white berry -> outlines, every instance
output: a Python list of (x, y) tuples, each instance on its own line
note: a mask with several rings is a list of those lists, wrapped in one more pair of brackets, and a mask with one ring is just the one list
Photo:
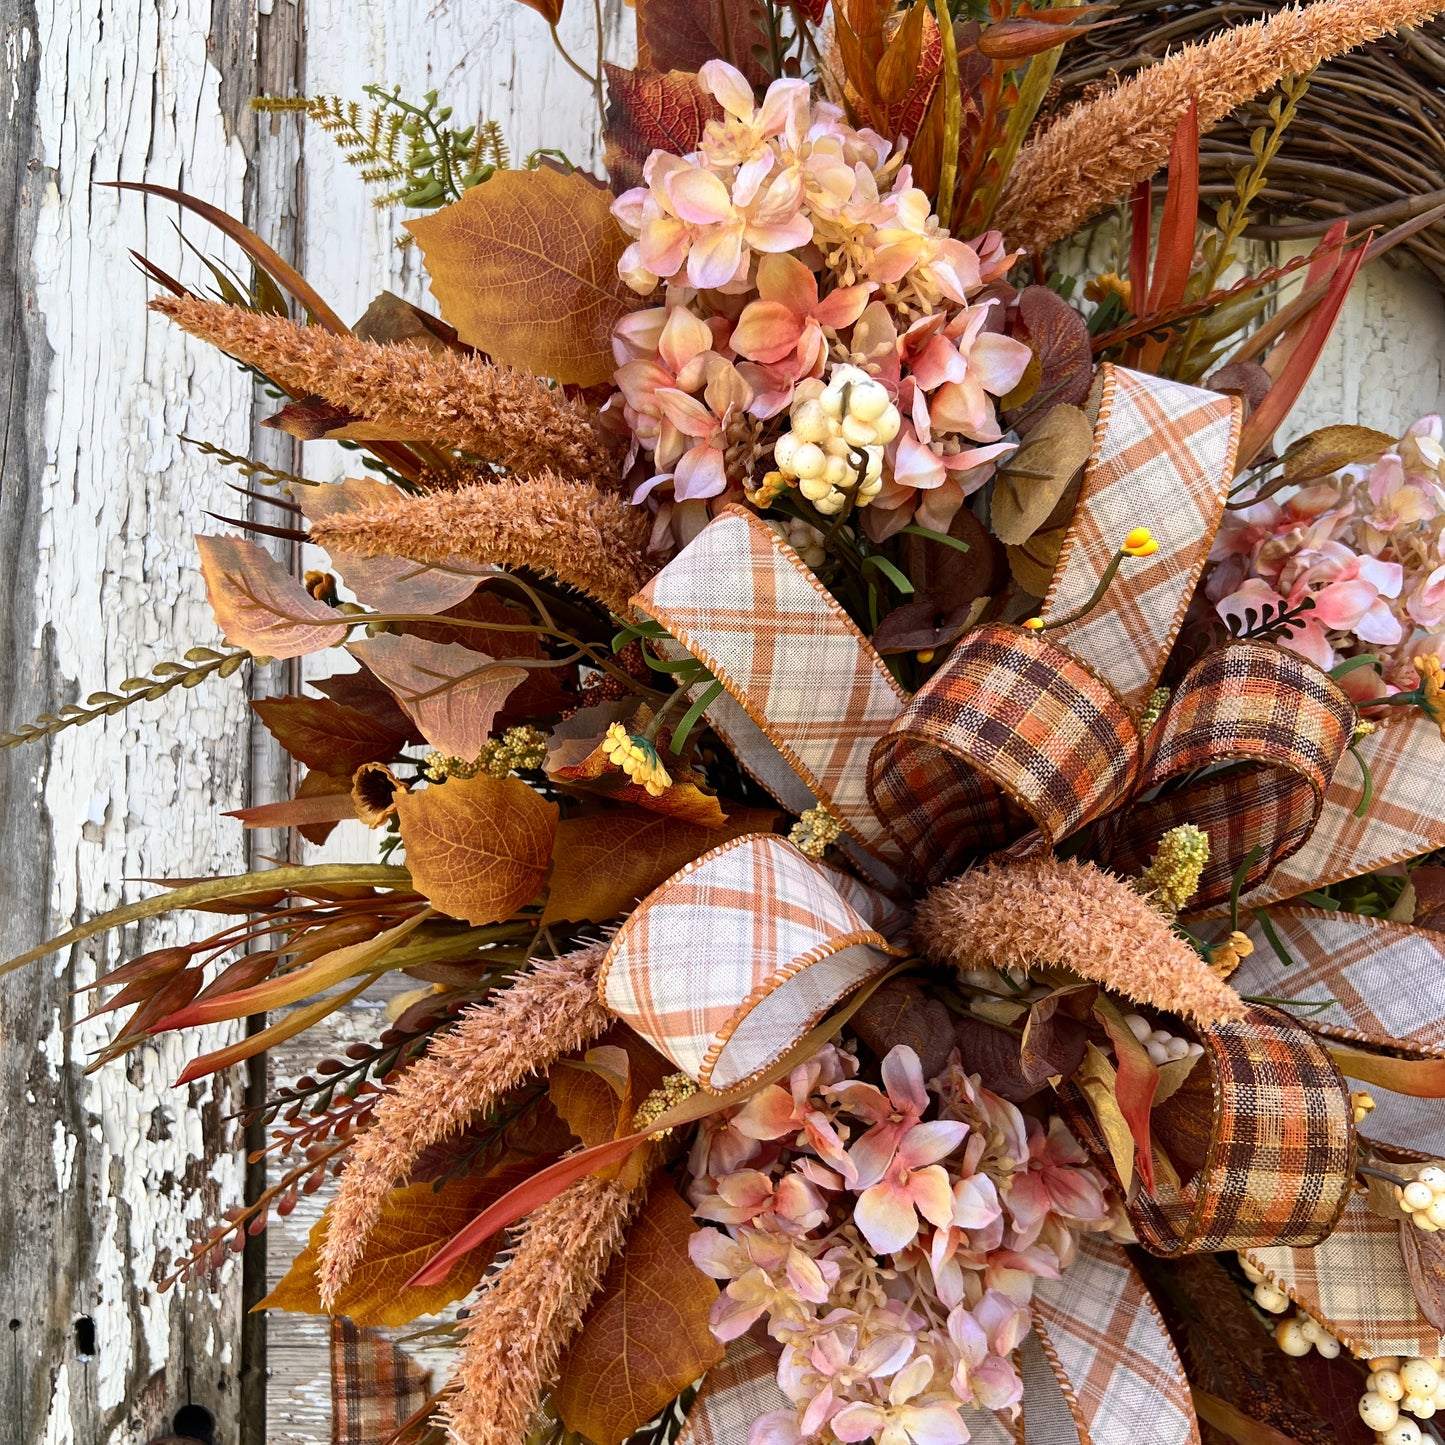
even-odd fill
[(1287, 1355), (1294, 1357), (1302, 1357), (1309, 1354), (1313, 1343), (1305, 1335), (1299, 1321), (1291, 1319), (1282, 1321), (1276, 1326), (1275, 1337), (1278, 1347)]
[(1270, 1313), (1281, 1313), (1288, 1308), (1290, 1302), (1288, 1296), (1266, 1281), (1256, 1285), (1254, 1291), (1254, 1299), (1261, 1308)]
[(1338, 1357), (1341, 1351), (1341, 1346), (1338, 1340), (1327, 1334), (1322, 1338), (1314, 1342), (1317, 1351), (1323, 1358), (1332, 1360)]
[(1419, 1182), (1423, 1183), (1435, 1190), (1445, 1188), (1445, 1169), (1431, 1165), (1421, 1171), (1418, 1177)]
[(1421, 1210), (1428, 1210), (1434, 1201), (1434, 1194), (1429, 1185), (1417, 1180), (1405, 1185), (1403, 1192), (1403, 1201), (1412, 1211)]
[(1382, 1370), (1373, 1373), (1370, 1377), (1370, 1388), (1386, 1400), (1396, 1402), (1403, 1398), (1405, 1391), (1400, 1375), (1395, 1370)]
[(849, 414), (866, 422), (876, 422), (884, 413), (890, 404), (889, 396), (887, 390), (881, 383), (874, 381), (856, 382), (850, 394), (849, 403)]
[(1124, 1021), (1136, 1039), (1142, 1043), (1148, 1039), (1152, 1032), (1152, 1026), (1140, 1015), (1136, 1013), (1131, 1013), (1124, 1016)]
[(1372, 1391), (1364, 1394), (1359, 1403), (1359, 1414), (1364, 1423), (1370, 1428), (1381, 1432), (1391, 1429), (1399, 1419), (1399, 1410), (1395, 1403)]
[(1429, 1419), (1435, 1415), (1437, 1408), (1434, 1401), (1433, 1396), (1425, 1396), (1407, 1395), (1401, 1404), (1401, 1408), (1420, 1419)]
[(1440, 1382), (1440, 1376), (1428, 1361), (1422, 1358), (1412, 1358), (1403, 1365), (1400, 1372), (1400, 1379), (1407, 1393), (1416, 1396), (1433, 1396), (1436, 1388)]
[(1420, 1445), (1422, 1434), (1419, 1428), (1413, 1421), (1399, 1420), (1383, 1431), (1379, 1437), (1379, 1445)]
[(1182, 1038), (1174, 1037), (1164, 1047), (1166, 1058), (1171, 1061), (1182, 1059), (1188, 1056), (1188, 1042)]

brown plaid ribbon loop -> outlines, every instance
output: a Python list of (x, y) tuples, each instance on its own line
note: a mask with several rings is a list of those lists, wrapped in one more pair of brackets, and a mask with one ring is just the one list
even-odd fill
[(1139, 765), (1140, 741), (1137, 726), (1118, 695), (1093, 671), (1034, 632), (993, 623), (966, 635), (946, 666), (920, 689), (887, 733), (873, 746), (868, 765), (868, 795), (874, 809), (914, 871), (936, 883), (969, 859), (1008, 844), (1035, 829), (1050, 846), (1116, 806), (1131, 792)]
[[(1164, 790), (1112, 820), (1111, 837), (1101, 850), (1112, 868), (1127, 877), (1145, 869), (1163, 833), (1190, 822), (1209, 834), (1212, 853), (1190, 907), (1203, 910), (1228, 898), (1236, 875), (1253, 852), (1242, 886), (1248, 889), (1264, 879), (1277, 864), (1303, 846), (1320, 817), (1328, 784), (1351, 741), (1357, 717), (1352, 703), (1332, 679), (1301, 657), (1267, 643), (1241, 642), (1206, 655), (1188, 672), (1173, 700), (1147, 738), (1140, 791)], [(1189, 782), (1189, 775), (1210, 768), (1208, 775)]]
[[(1155, 1192), (1140, 1190), (1128, 1210), (1141, 1243), (1153, 1253), (1166, 1256), (1278, 1245), (1311, 1246), (1323, 1240), (1336, 1225), (1351, 1195), (1357, 1141), (1347, 1087), (1323, 1046), (1311, 1033), (1277, 1010), (1254, 1004), (1243, 1021), (1218, 1024), (1200, 1033), (1207, 1073), (1197, 1067), (1184, 1087), (1155, 1112), (1158, 1139), (1177, 1142), (1176, 1154), (1194, 1154), (1198, 1171), (1176, 1184), (1168, 1177), (1174, 1170), (1157, 1169)], [(1102, 1167), (1110, 1170), (1108, 1148), (1091, 1112), (1071, 1085), (1060, 1093), (1066, 1119)]]

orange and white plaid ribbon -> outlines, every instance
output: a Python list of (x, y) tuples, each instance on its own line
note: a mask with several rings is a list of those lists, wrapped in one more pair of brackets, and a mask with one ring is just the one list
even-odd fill
[[(1313, 885), (1436, 846), (1440, 828), (1428, 814), (1415, 727), (1400, 724), (1366, 740), (1385, 811), (1357, 826), (1346, 816), (1358, 800), (1338, 766), (1355, 728), (1354, 708), (1333, 681), (1292, 654), (1262, 643), (1233, 643), (1196, 663), (1146, 739), (1137, 720), (1165, 664), (1207, 556), (1232, 478), (1240, 415), (1234, 399), (1106, 367), (1093, 452), (1043, 617), (1074, 613), (1094, 591), (1125, 533), (1144, 524), (1161, 543), (1158, 553), (1117, 576), (1102, 606), (1044, 635), (992, 624), (966, 635), (943, 668), (909, 700), (864, 636), (791, 549), (749, 511), (728, 508), (644, 588), (634, 606), (668, 631), (674, 655), (695, 656), (725, 689), (707, 715), (744, 767), (794, 813), (822, 804), (840, 820), (851, 858), (887, 886), (899, 871), (933, 882), (990, 850), (1041, 850), (1090, 825), (1093, 853), (1123, 872), (1143, 866), (1162, 832), (1184, 820), (1206, 828), (1213, 848), (1201, 903), (1222, 903), (1246, 859), (1250, 903)], [(899, 936), (883, 895), (814, 863), (781, 838), (750, 836), (703, 856), (646, 898), (616, 937), (602, 968), (604, 1001), (706, 1088), (725, 1089), (766, 1069), (851, 990), (887, 966)], [(1121, 1255), (1106, 1264), (1091, 1255), (1064, 1278), (1048, 1354), (1083, 1442), (1123, 1440), (1102, 1390), (1091, 1418), (1082, 1405), (1092, 1383), (1123, 1371), (1130, 1417), (1162, 1422), (1152, 1439), (1198, 1441), (1183, 1376), (1149, 1354), (1172, 1351), (1138, 1277)], [(1321, 1167), (1316, 1153), (1281, 1161), (1273, 1205), (1223, 1233), (1241, 1244), (1278, 1236), (1290, 1168), (1326, 1169), (1302, 1236), (1317, 1237), (1337, 1214), (1354, 1147), (1341, 1082), (1325, 1060), (1329, 1122), (1346, 1142)], [(1191, 1247), (1164, 1229), (1155, 1248)], [(698, 1419), (697, 1445), (722, 1440)], [(1088, 1310), (1069, 1290), (1095, 1291)]]

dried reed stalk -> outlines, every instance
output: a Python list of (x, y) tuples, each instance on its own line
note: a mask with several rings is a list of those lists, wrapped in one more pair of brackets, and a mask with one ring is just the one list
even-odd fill
[(1160, 912), (1124, 881), (1094, 865), (1050, 856), (1005, 864), (984, 864), (930, 891), (916, 913), (913, 939), (925, 955), (965, 969), (1063, 967), (1136, 1001), (1185, 1016), (1202, 1025), (1244, 1017), (1243, 1002), (1172, 929)]
[(1191, 100), (1198, 103), (1201, 134), (1208, 131), (1236, 108), (1289, 76), (1307, 72), (1323, 61), (1404, 28), (1420, 25), (1445, 9), (1440, 0), (1320, 0), (1304, 9), (1283, 9), (1268, 19), (1233, 27), (1203, 43), (1186, 46), (1094, 100), (1077, 105), (1024, 149), (1014, 166), (994, 222), (1012, 244), (1038, 251), (1069, 235), (1143, 179), (1153, 175), (1166, 160), (1172, 135)]
[(488, 1002), (465, 1013), (456, 1027), (433, 1038), (422, 1058), (401, 1075), (378, 1106), (371, 1126), (353, 1143), (331, 1211), (331, 1222), (320, 1255), (318, 1274), (322, 1298), (329, 1306), (360, 1261), (390, 1189), (405, 1179), (421, 1153), (463, 1127), (477, 1113), (560, 1056), (590, 1042), (607, 1029), (613, 1020), (597, 995), (597, 970), (607, 945), (600, 944), (559, 959), (538, 961), (528, 973)]
[(246, 363), (296, 395), (316, 395), (385, 430), (388, 439), (427, 442), (471, 452), (527, 477), (552, 468), (568, 475), (611, 481), (620, 475), (620, 450), (597, 430), (586, 408), (538, 379), (454, 351), (435, 352), (410, 344), (379, 344), (196, 297), (160, 297), (149, 304), (190, 333)]
[(512, 1257), (472, 1308), (466, 1322), (467, 1338), (454, 1380), (458, 1388), (447, 1400), (443, 1413), (451, 1438), (466, 1445), (520, 1445), (538, 1408), (542, 1392), (554, 1383), (557, 1368), (612, 1260), (624, 1242), (628, 1224), (646, 1194), (650, 1169), (635, 1187), (587, 1176), (532, 1212), (522, 1224)]
[(650, 520), (645, 509), (632, 507), (625, 498), (582, 481), (569, 481), (545, 471), (526, 481), (476, 485), (414, 498), (399, 494), (376, 506), (317, 519), (309, 535), (321, 547), (351, 555), (403, 557), (421, 562), (444, 562), (453, 558), (533, 570), (579, 589), (622, 616), (631, 597), (656, 569), (644, 556)]

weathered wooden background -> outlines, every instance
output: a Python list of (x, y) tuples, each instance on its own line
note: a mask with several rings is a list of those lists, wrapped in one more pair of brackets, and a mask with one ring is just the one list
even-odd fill
[[(256, 430), (258, 404), (241, 372), (144, 313), (147, 288), (126, 255), (132, 246), (180, 276), (198, 276), (177, 236), (173, 208), (103, 188), (104, 181), (143, 179), (182, 187), (241, 216), (292, 259), (349, 319), (385, 286), (425, 301), (415, 256), (395, 250), (398, 216), (376, 212), (324, 136), (303, 134), (292, 117), (258, 122), (246, 105), (253, 93), (332, 92), (355, 98), (369, 81), (440, 91), (460, 112), (497, 118), (517, 156), (546, 144), (594, 165), (596, 115), (589, 89), (556, 58), (539, 17), (513, 0), (442, 0), (432, 8), (395, 0), (0, 0), (4, 74), (0, 76), (0, 375), (5, 378), (0, 456), (0, 725), (6, 728), (216, 638), (194, 568), (191, 538), (209, 511), (236, 511), (219, 470), (175, 440), (182, 431), (239, 452), (285, 440)], [(173, 1090), (186, 1057), (221, 1038), (170, 1040), (85, 1077), (85, 1061), (108, 1037), (70, 993), (118, 958), (170, 936), (161, 924), (35, 966), (0, 986), (0, 1445), (144, 1443), (182, 1423), (238, 1445), (328, 1438), (320, 1328), (294, 1319), (246, 1329), (243, 1312), (298, 1245), (311, 1216), (296, 1215), (271, 1246), (230, 1260), (213, 1283), (160, 1295), (154, 1285), (204, 1222), (244, 1195), (245, 1175), (231, 1113), (244, 1096), (244, 1077)], [(252, 724), (240, 678), (211, 683), (0, 758), (0, 955), (19, 951), (78, 918), (137, 895), (144, 877), (238, 871), (285, 848), (285, 839), (246, 837), (219, 811), (281, 795), (287, 772)], [(1426, 283), (1378, 268), (1363, 281), (1290, 432), (1344, 419), (1392, 430), (1442, 405), (1445, 307)], [(628, 62), (630, 24), (620, 0), (606, 0), (602, 21), (609, 57)], [(596, 39), (590, 7), (572, 0), (562, 33), (588, 65)], [(340, 475), (342, 453), (318, 443), (301, 460), (311, 476)], [(207, 228), (183, 220), (185, 237), (224, 254)], [(338, 845), (365, 857), (366, 839), (351, 834)]]

